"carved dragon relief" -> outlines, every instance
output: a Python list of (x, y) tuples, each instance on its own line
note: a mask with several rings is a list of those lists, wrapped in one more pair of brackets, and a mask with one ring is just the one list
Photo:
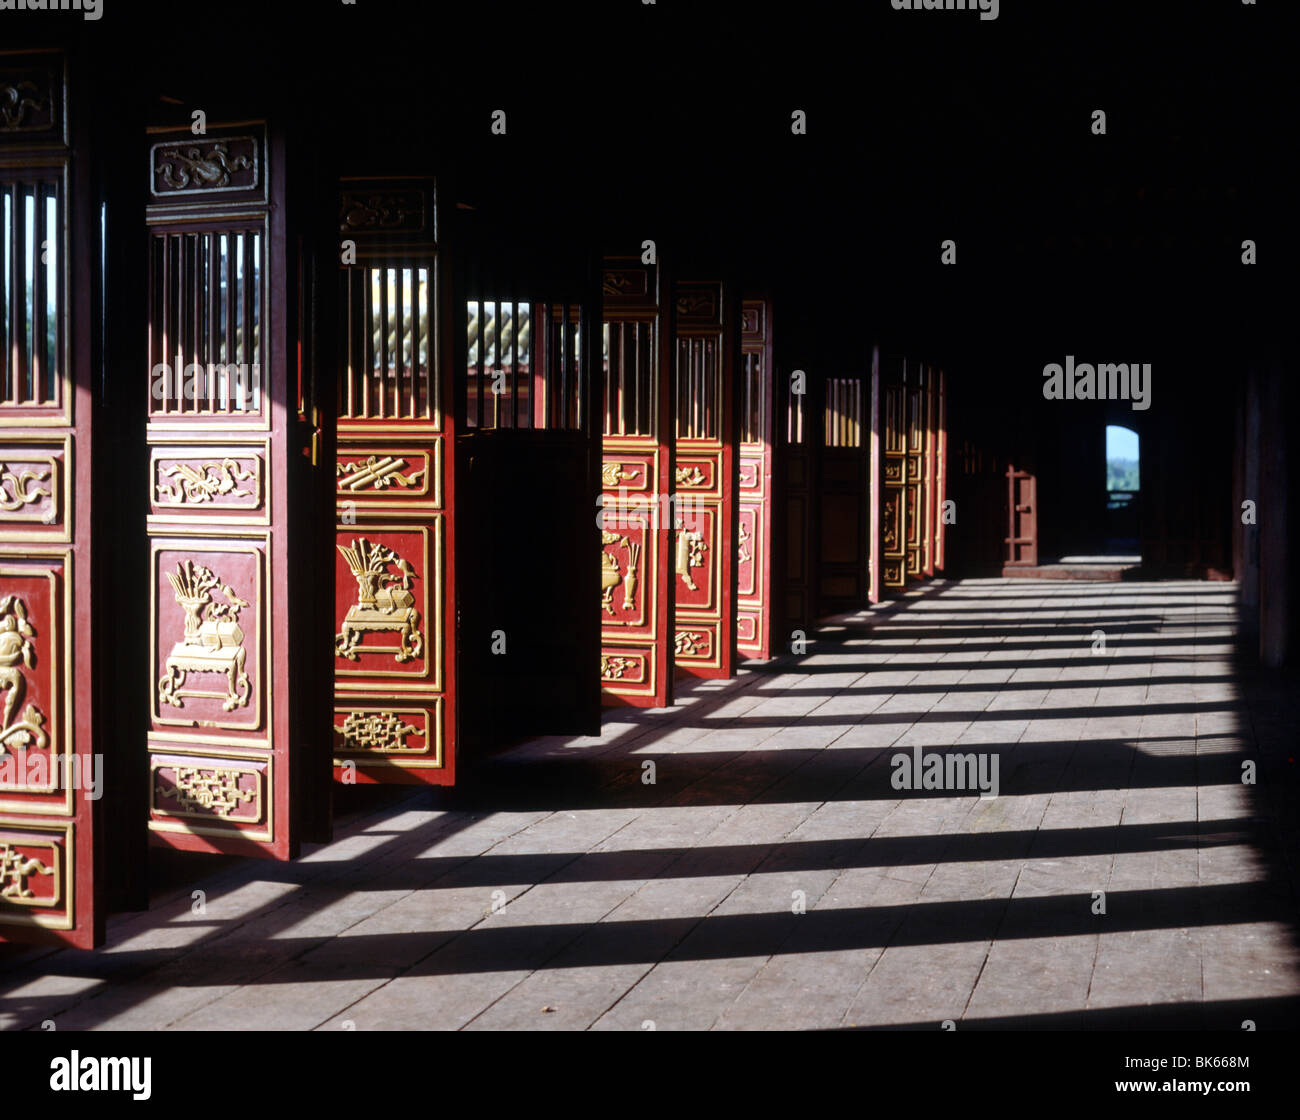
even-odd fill
[(157, 153), (161, 161), (155, 168), (155, 173), (161, 175), (164, 182), (174, 190), (224, 188), (230, 185), (232, 173), (252, 169), (253, 163), (245, 154), (231, 158), (227, 142), (215, 142), (205, 155), (199, 145), (184, 147), (180, 145), (164, 148)]
[(710, 634), (706, 631), (678, 631), (675, 636), (674, 646), (676, 655), (681, 656), (708, 656), (708, 650)]
[[(238, 623), (239, 612), (250, 605), (225, 584), (209, 569), (190, 560), (178, 562), (176, 573), (167, 573), (177, 601), (185, 611), (184, 638), (174, 646), (165, 664), (166, 671), (158, 683), (159, 701), (180, 708), (185, 696), (221, 699), (226, 712), (248, 705), (251, 682), (244, 670), (246, 652), (243, 644), (244, 634)], [(224, 692), (185, 688), (187, 673), (215, 673), (225, 674), (227, 686)], [(227, 602), (216, 603), (211, 595), (216, 588)]]
[(52, 469), (48, 467), (44, 468), (18, 470), (15, 466), (8, 463), (0, 463), (0, 496), (0, 509), (7, 511), (15, 511), (38, 501), (52, 496), (51, 490), (45, 488), (40, 484), (50, 484)]
[(376, 229), (405, 229), (422, 230), (425, 222), (423, 193), (419, 192), (348, 194), (343, 197), (340, 215), (340, 231)]
[(47, 99), (41, 95), (40, 87), (36, 83), (29, 80), (0, 80), (0, 130), (10, 131), (22, 128), (30, 116), (45, 110)]
[(26, 696), (26, 680), (21, 667), (35, 668), (36, 655), (33, 640), (37, 635), (30, 621), (25, 603), (14, 595), (6, 595), (0, 602), (0, 689), (5, 692), (3, 715), (0, 725), (0, 755), (7, 751), (16, 755), (17, 750), (45, 749), (50, 742), (44, 728), (46, 717), (34, 704), (28, 703), (19, 721), (11, 722), (15, 711)]
[(187, 463), (179, 462), (159, 471), (160, 478), (177, 478), (176, 485), (161, 482), (156, 485), (159, 501), (175, 504), (212, 502), (218, 495), (237, 499), (251, 496), (252, 491), (238, 488), (236, 483), (256, 479), (256, 471), (244, 471), (233, 458), (225, 458), (219, 462), (213, 461), (200, 464), (197, 468)]
[[(368, 647), (365, 652), (392, 653), (400, 664), (423, 656), (424, 639), (420, 629), (420, 612), (415, 609), (415, 597), (410, 587), (417, 576), (411, 564), (386, 546), (362, 538), (352, 541), (350, 546), (337, 546), (349, 566), (358, 585), (358, 601), (348, 608), (341, 631), (336, 637), (336, 655), (351, 661), (359, 661), (363, 635), (374, 632), (397, 632), (399, 644), (395, 647)], [(389, 571), (390, 564), (398, 570), (396, 575)]]

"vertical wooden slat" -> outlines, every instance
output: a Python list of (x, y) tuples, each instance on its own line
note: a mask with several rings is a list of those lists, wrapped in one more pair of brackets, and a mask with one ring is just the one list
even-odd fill
[(43, 391), (46, 374), (46, 358), (45, 354), (46, 318), (45, 268), (41, 259), (47, 237), (42, 183), (34, 182), (31, 188), (31, 197), (33, 212), (33, 242), (30, 248), (32, 277), (31, 316), (32, 329), (31, 352), (32, 359), (29, 383), (29, 397), (33, 404), (43, 404)]
[(22, 403), (27, 377), (27, 360), (26, 287), (25, 278), (26, 258), (25, 215), (22, 203), (24, 192), (20, 182), (13, 185), (13, 241), (12, 274), (13, 278), (12, 319), (13, 355), (10, 400), (15, 403)]
[[(236, 252), (236, 235), (232, 232), (222, 236), (225, 248), (224, 263), (226, 275), (226, 317), (224, 355), (227, 366), (237, 362), (236, 349), (236, 316), (235, 312), (237, 292), (235, 256)], [(228, 377), (223, 380), (223, 393), (222, 406), (224, 410), (229, 410), (231, 406), (232, 379)]]
[(9, 256), (12, 237), (11, 212), (11, 187), (0, 193), (0, 264), (0, 292), (3, 296), (4, 313), (0, 317), (0, 372), (0, 400), (10, 400), (10, 377), (12, 366), (10, 347), (12, 334), (10, 321), (12, 316), (11, 281), (12, 264)]
[(391, 272), (393, 283), (394, 350), (393, 405), (392, 415), (399, 419), (405, 411), (403, 397), (405, 391), (406, 367), (404, 350), (405, 336), (404, 286), (405, 270), (401, 268), (393, 268)]

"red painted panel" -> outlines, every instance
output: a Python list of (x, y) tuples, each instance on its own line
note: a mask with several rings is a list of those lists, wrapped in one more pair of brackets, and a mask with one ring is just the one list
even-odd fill
[(344, 179), (340, 185), (339, 232), (356, 246), (356, 264), (341, 271), (338, 288), (340, 367), (335, 481), (336, 529), (330, 564), (334, 573), (333, 634), (334, 697), (332, 718), (334, 779), (349, 783), (411, 783), (449, 785), (455, 781), (454, 598), (454, 441), (451, 334), (443, 324), (456, 321), (444, 255), (439, 252), (436, 184), (431, 180)]
[(672, 700), (673, 529), (669, 498), (674, 467), (674, 451), (671, 430), (673, 380), (670, 372), (671, 309), (660, 305), (669, 290), (660, 265), (643, 265), (639, 258), (606, 258), (602, 279), (604, 346), (605, 409), (602, 444), (601, 690), (603, 704), (664, 707)]
[(0, 52), (0, 86), (40, 91), (12, 108), (0, 128), (0, 193), (13, 215), (32, 212), (31, 238), (24, 220), (12, 222), (0, 255), (3, 285), (11, 294), (0, 329), (0, 665), (0, 940), (56, 942), (89, 949), (103, 940), (105, 882), (114, 869), (102, 865), (97, 875), (95, 848), (104, 841), (100, 803), (105, 745), (94, 740), (96, 637), (91, 609), (92, 527), (98, 496), (94, 473), (90, 276), (94, 276), (96, 244), (90, 227), (89, 134), (70, 99), (64, 55), (56, 51)]

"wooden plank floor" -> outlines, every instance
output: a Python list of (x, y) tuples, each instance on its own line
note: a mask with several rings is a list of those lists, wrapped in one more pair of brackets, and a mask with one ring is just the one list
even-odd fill
[[(672, 710), (608, 712), (601, 737), (535, 740), (490, 761), (455, 791), (354, 791), (336, 841), (289, 865), (235, 860), (187, 863), (197, 877), (160, 894), (150, 911), (111, 920), (109, 946), (95, 953), (0, 947), (0, 1026), (69, 1029), (720, 1029), (977, 1026), (1222, 1028), (1296, 1026), (1300, 968), (1297, 952), (1295, 694), (1236, 674), (1233, 663), (1235, 585), (1220, 583), (1091, 583), (976, 580), (934, 585), (884, 608), (832, 620), (802, 657), (746, 671), (734, 682), (694, 682)], [(998, 770), (997, 797), (969, 789), (897, 789), (895, 757), (972, 754)], [(1257, 762), (1258, 783), (1242, 784), (1242, 761)]]

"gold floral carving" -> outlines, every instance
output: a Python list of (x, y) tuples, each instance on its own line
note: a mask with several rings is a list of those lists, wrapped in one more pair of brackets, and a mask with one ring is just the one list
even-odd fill
[(251, 496), (251, 491), (237, 488), (237, 483), (256, 478), (256, 471), (244, 471), (233, 458), (225, 458), (219, 462), (215, 461), (203, 463), (197, 468), (187, 463), (179, 462), (159, 471), (161, 478), (177, 478), (176, 484), (158, 483), (156, 487), (160, 501), (182, 504), (187, 501), (197, 504), (209, 502), (218, 496), (228, 496), (236, 499)]
[(239, 779), (250, 771), (212, 767), (176, 766), (174, 787), (170, 790), (159, 784), (156, 790), (158, 796), (173, 798), (178, 801), (183, 811), (192, 812), (197, 810), (225, 818), (241, 805), (257, 798), (257, 790), (239, 788)]
[(33, 891), (27, 886), (27, 880), (34, 875), (49, 876), (54, 875), (54, 869), (47, 866), (39, 859), (32, 857), (26, 857), (9, 843), (0, 845), (0, 881), (6, 883), (0, 891), (0, 897), (22, 901), (32, 900), (35, 896)]
[(749, 551), (748, 546), (752, 536), (743, 521), (739, 522), (738, 539), (738, 562), (745, 563), (752, 559), (752, 555)]
[[(336, 637), (336, 655), (351, 661), (359, 661), (359, 647), (365, 634), (372, 632), (397, 632), (399, 643), (398, 647), (371, 647), (368, 652), (393, 653), (400, 664), (423, 656), (423, 638), (420, 628), (420, 612), (414, 608), (415, 597), (410, 588), (417, 575), (412, 565), (389, 548), (363, 539), (352, 541), (350, 546), (336, 546), (347, 562), (358, 585), (358, 601), (348, 609), (341, 632)], [(390, 565), (396, 568), (397, 575), (389, 571)]]
[(677, 631), (675, 638), (675, 653), (680, 656), (707, 655), (709, 636), (708, 632)]
[(606, 295), (618, 296), (640, 294), (646, 293), (648, 280), (645, 272), (636, 271), (630, 272), (614, 271), (605, 271), (602, 277), (602, 293)]
[(712, 316), (716, 315), (716, 302), (715, 295), (712, 290), (681, 294), (676, 301), (676, 309), (678, 316), (689, 317)]
[(154, 169), (169, 187), (179, 190), (227, 187), (230, 183), (232, 173), (252, 168), (252, 163), (248, 156), (230, 157), (227, 143), (217, 141), (205, 155), (199, 146), (183, 147), (179, 145), (161, 150), (158, 154), (161, 161)]
[(642, 468), (636, 465), (632, 470), (628, 470), (625, 464), (617, 462), (604, 462), (602, 466), (602, 486), (606, 489), (611, 489), (618, 486), (620, 482), (632, 481), (637, 477)]
[[(184, 638), (174, 646), (165, 664), (167, 670), (158, 683), (159, 701), (183, 708), (183, 696), (221, 699), (226, 712), (248, 705), (251, 681), (244, 671), (246, 652), (243, 645), (244, 634), (238, 624), (239, 612), (250, 605), (225, 584), (209, 569), (190, 560), (179, 562), (175, 573), (167, 573), (177, 601), (185, 611)], [(184, 687), (188, 673), (224, 673), (228, 685), (223, 693)], [(215, 588), (226, 599), (224, 603), (215, 602), (211, 594)]]
[(601, 655), (601, 679), (612, 680), (622, 679), (627, 671), (633, 668), (638, 664), (636, 659), (619, 656)]
[(376, 229), (422, 229), (424, 225), (424, 199), (421, 191), (382, 194), (378, 193), (364, 194), (348, 193), (344, 195), (340, 215), (340, 231)]
[(0, 471), (0, 509), (14, 511), (52, 495), (50, 490), (42, 488), (39, 484), (50, 483), (52, 468), (17, 470), (9, 464), (4, 464), (4, 469)]
[(338, 731), (343, 736), (343, 751), (394, 751), (408, 749), (405, 741), (407, 735), (425, 736), (425, 731), (401, 720), (396, 714), (389, 712), (367, 714), (354, 711), (349, 714)]
[(49, 740), (44, 730), (45, 716), (32, 704), (28, 703), (20, 721), (11, 722), (14, 713), (26, 695), (26, 680), (21, 667), (35, 668), (35, 649), (32, 641), (36, 636), (23, 600), (9, 594), (0, 600), (0, 690), (5, 692), (2, 723), (0, 727), (0, 755), (6, 750), (16, 755), (17, 750), (47, 748)]
[(897, 498), (889, 498), (884, 501), (883, 516), (883, 541), (885, 549), (892, 550), (897, 547), (897, 538), (895, 526), (896, 504)]
[(410, 488), (419, 485), (425, 473), (422, 469), (406, 474), (401, 473), (409, 466), (404, 458), (388, 456), (379, 457), (372, 455), (362, 461), (336, 464), (336, 475), (339, 479), (338, 486), (339, 490), (358, 491), (366, 488), (383, 489), (396, 485), (402, 488)]

